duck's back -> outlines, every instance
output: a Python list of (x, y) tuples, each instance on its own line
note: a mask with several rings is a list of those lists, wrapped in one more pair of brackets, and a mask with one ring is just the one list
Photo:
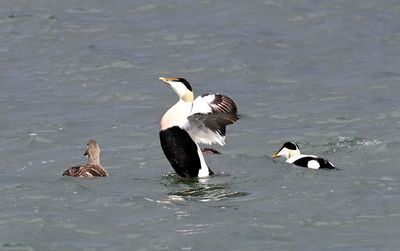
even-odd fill
[(67, 170), (63, 173), (63, 176), (83, 177), (87, 178), (100, 177), (104, 177), (108, 176), (108, 174), (104, 168), (98, 165), (88, 164), (72, 167)]

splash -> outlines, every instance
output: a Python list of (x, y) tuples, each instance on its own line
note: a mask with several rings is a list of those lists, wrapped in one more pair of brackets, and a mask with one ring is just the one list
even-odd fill
[(382, 142), (376, 139), (368, 139), (361, 137), (338, 136), (334, 142), (331, 142), (327, 144), (327, 145), (329, 149), (324, 153), (333, 153), (346, 150), (350, 150), (356, 147), (361, 146), (372, 146), (381, 144)]

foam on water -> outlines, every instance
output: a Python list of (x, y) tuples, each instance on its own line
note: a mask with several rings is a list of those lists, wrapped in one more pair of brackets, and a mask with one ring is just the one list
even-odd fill
[(343, 151), (351, 151), (355, 149), (353, 148), (360, 147), (369, 147), (379, 145), (384, 143), (376, 139), (368, 139), (360, 137), (339, 136), (338, 136), (335, 141), (331, 142), (330, 142), (326, 145), (329, 149), (324, 153), (333, 153)]

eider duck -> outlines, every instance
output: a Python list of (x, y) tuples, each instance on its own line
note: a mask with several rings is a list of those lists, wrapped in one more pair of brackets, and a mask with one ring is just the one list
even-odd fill
[(307, 168), (314, 169), (335, 169), (335, 168), (332, 163), (325, 159), (318, 157), (314, 155), (309, 155), (301, 154), (299, 148), (297, 144), (293, 142), (285, 142), (279, 151), (275, 153), (273, 153), (272, 158), (286, 157), (285, 158), (287, 163), (291, 163), (295, 165)]
[[(177, 174), (182, 177), (194, 178), (199, 177), (207, 177), (214, 174), (207, 165), (203, 155), (203, 150), (199, 147), (199, 143), (210, 145), (214, 143), (221, 145), (225, 145), (225, 140), (226, 126), (232, 124), (238, 120), (237, 107), (232, 99), (222, 94), (205, 94), (194, 99), (194, 95), (191, 87), (188, 81), (182, 78), (169, 78), (161, 77), (158, 79), (170, 86), (177, 94), (179, 98), (178, 102), (165, 113), (160, 122), (160, 131), (159, 135), (162, 149), (166, 157)], [(215, 152), (209, 149), (204, 149), (204, 152)]]
[(90, 140), (87, 144), (87, 148), (84, 154), (84, 156), (88, 155), (88, 163), (83, 165), (75, 166), (70, 168), (63, 173), (63, 176), (84, 177), (85, 178), (103, 177), (108, 176), (108, 172), (104, 169), (100, 163), (100, 148), (96, 141), (94, 140)]

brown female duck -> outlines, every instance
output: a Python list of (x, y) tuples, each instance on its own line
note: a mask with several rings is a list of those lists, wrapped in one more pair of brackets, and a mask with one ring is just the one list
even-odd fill
[(84, 154), (88, 156), (88, 162), (87, 164), (71, 167), (63, 173), (63, 176), (84, 177), (85, 178), (103, 177), (108, 176), (108, 172), (104, 169), (100, 163), (100, 148), (96, 141), (94, 140), (90, 140), (87, 144), (87, 148)]

